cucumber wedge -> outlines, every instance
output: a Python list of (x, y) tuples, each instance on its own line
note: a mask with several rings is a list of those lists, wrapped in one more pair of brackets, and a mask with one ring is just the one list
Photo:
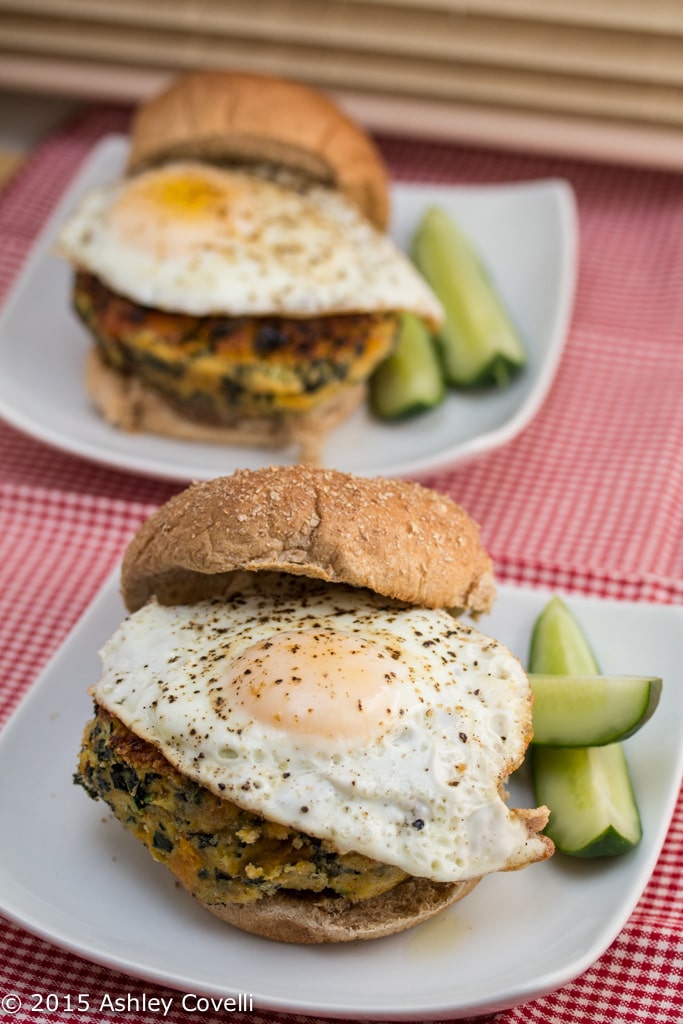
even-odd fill
[[(550, 809), (549, 823), (545, 831), (560, 852), (579, 857), (596, 857), (620, 854), (634, 847), (642, 838), (642, 827), (625, 756), (620, 743), (599, 746), (569, 747), (532, 746), (531, 765), (537, 801)], [(571, 675), (591, 676), (599, 673), (599, 666), (580, 624), (562, 600), (554, 596), (535, 622), (530, 647), (529, 672), (556, 676)]]
[(592, 858), (623, 853), (636, 846), (643, 834), (639, 813), (633, 794), (623, 749), (619, 743), (600, 747), (572, 748), (534, 747), (531, 757), (535, 786), (536, 800), (550, 808), (550, 820), (545, 832), (555, 843), (558, 850), (577, 857)]
[(594, 654), (578, 621), (563, 601), (559, 597), (553, 596), (535, 622), (531, 639), (529, 655), (529, 672), (550, 675), (569, 675), (584, 676), (598, 674), (600, 670)]
[(526, 352), (522, 341), (476, 252), (462, 231), (444, 211), (436, 207), (425, 211), (413, 241), (413, 259), (441, 302), (445, 313), (445, 323), (437, 338), (447, 383), (459, 387), (473, 387), (492, 383), (504, 386), (526, 363)]
[(375, 415), (383, 419), (406, 418), (436, 406), (443, 400), (445, 393), (445, 383), (433, 340), (425, 324), (416, 316), (407, 313), (402, 315), (397, 341), (394, 350), (379, 366), (370, 379), (369, 388), (370, 407)]
[(659, 677), (636, 676), (546, 675), (530, 674), (529, 679), (534, 696), (533, 712), (534, 744), (570, 747), (606, 745), (625, 739), (632, 735), (652, 716), (659, 702), (663, 682)]

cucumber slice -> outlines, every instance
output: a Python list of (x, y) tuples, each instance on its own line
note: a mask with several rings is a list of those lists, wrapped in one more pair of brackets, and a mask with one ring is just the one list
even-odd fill
[(369, 388), (370, 407), (377, 416), (383, 419), (406, 418), (436, 406), (444, 399), (445, 385), (442, 372), (432, 339), (424, 322), (412, 314), (402, 314), (397, 341), (394, 350), (379, 366), (370, 379)]
[(581, 676), (598, 674), (600, 670), (594, 654), (589, 645), (581, 626), (564, 602), (555, 595), (547, 604), (535, 623), (531, 639), (529, 657), (529, 672), (550, 675), (574, 675)]
[(529, 679), (534, 696), (533, 719), (533, 744), (574, 747), (604, 745), (628, 738), (650, 718), (659, 703), (662, 685), (662, 678), (642, 676), (571, 676), (530, 674)]
[[(561, 852), (580, 857), (598, 857), (623, 853), (637, 844), (642, 836), (640, 818), (623, 749), (619, 743), (602, 746), (566, 747), (532, 746), (531, 751), (531, 766), (537, 800), (550, 808), (550, 821), (545, 831)], [(529, 668), (532, 673), (542, 673), (556, 677), (555, 682), (563, 675), (597, 676), (599, 666), (580, 624), (562, 600), (555, 596), (548, 603), (534, 625), (530, 647)]]
[(535, 747), (531, 754), (537, 802), (550, 807), (550, 820), (545, 832), (555, 843), (558, 850), (577, 857), (590, 858), (620, 854), (634, 847), (642, 837), (642, 827), (622, 746), (617, 744), (600, 747), (569, 748)]
[(446, 213), (437, 207), (425, 211), (413, 241), (413, 257), (416, 264), (440, 300), (445, 312), (445, 323), (437, 339), (447, 383), (461, 387), (472, 387), (490, 383), (505, 385), (526, 363), (525, 348), (477, 254), (467, 238)]

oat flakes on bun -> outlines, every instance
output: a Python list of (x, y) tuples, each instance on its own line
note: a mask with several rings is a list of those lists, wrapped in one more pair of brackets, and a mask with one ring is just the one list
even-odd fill
[(306, 465), (239, 472), (188, 488), (159, 509), (142, 527), (125, 552), (120, 587), (130, 614), (102, 650), (102, 678), (91, 688), (96, 714), (85, 730), (76, 779), (92, 797), (104, 800), (116, 816), (208, 911), (238, 928), (281, 942), (320, 943), (376, 938), (412, 927), (468, 894), (485, 874), (525, 867), (552, 854), (553, 843), (538, 832), (547, 824), (547, 808), (511, 809), (506, 805), (505, 780), (521, 762), (531, 735), (532, 693), (521, 665), (503, 646), (456, 617), (457, 612), (486, 613), (495, 597), (492, 568), (473, 520), (449, 498), (413, 482), (362, 478)]
[(60, 234), (60, 251), (74, 265), (73, 305), (94, 339), (86, 371), (86, 387), (99, 413), (116, 427), (197, 441), (291, 448), (293, 461), (316, 461), (327, 434), (352, 413), (365, 395), (368, 377), (393, 346), (401, 311), (413, 312), (435, 328), (443, 316), (438, 302), (422, 278), (386, 234), (389, 203), (386, 168), (372, 140), (325, 95), (305, 85), (267, 76), (226, 71), (198, 71), (181, 76), (159, 95), (141, 105), (132, 124), (128, 164), (122, 178), (88, 194)]

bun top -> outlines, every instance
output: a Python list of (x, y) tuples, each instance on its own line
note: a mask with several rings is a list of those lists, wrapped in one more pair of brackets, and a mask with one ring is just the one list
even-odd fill
[(461, 507), (445, 496), (415, 483), (397, 479), (363, 478), (333, 470), (297, 465), (239, 472), (188, 487), (155, 512), (134, 537), (125, 554), (122, 571), (122, 594), (129, 612), (141, 607), (152, 595), (165, 604), (188, 603), (222, 593), (236, 571), (282, 571), (362, 588), (418, 606), (488, 611), (495, 595), (491, 561), (481, 545), (478, 527)]
[(216, 70), (193, 72), (177, 78), (164, 92), (141, 105), (133, 121), (128, 169), (130, 173), (171, 160), (192, 158), (218, 163), (265, 163), (298, 172), (315, 181), (337, 187), (377, 226), (384, 230), (388, 220), (388, 183), (386, 169), (376, 147), (361, 127), (346, 116), (327, 96), (305, 85), (269, 76)]

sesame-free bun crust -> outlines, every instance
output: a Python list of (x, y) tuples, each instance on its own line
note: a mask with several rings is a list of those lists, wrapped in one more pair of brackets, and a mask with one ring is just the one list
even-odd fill
[(294, 894), (278, 894), (247, 904), (201, 903), (204, 907), (220, 919), (241, 929), (276, 941), (302, 944), (331, 943), (378, 938), (399, 932), (423, 922), (469, 894), (480, 879), (475, 879), (454, 883), (439, 883), (420, 878), (409, 878), (387, 893), (354, 903), (340, 897), (301, 897)]
[(121, 590), (128, 610), (134, 611), (154, 595), (162, 603), (188, 603), (223, 592), (232, 574), (241, 571), (285, 572), (372, 590), (385, 596), (421, 606), (464, 609), (477, 613), (489, 610), (495, 594), (491, 561), (481, 544), (478, 527), (461, 507), (445, 496), (413, 482), (395, 479), (364, 478), (337, 471), (303, 465), (247, 470), (193, 485), (169, 500), (144, 523), (124, 554)]
[(388, 220), (388, 185), (386, 168), (370, 137), (324, 94), (303, 84), (264, 75), (218, 70), (192, 72), (176, 79), (164, 92), (141, 105), (132, 123), (128, 171), (132, 173), (152, 165), (189, 158), (221, 163), (264, 163), (298, 172), (313, 180), (337, 187), (376, 225), (384, 230)]

